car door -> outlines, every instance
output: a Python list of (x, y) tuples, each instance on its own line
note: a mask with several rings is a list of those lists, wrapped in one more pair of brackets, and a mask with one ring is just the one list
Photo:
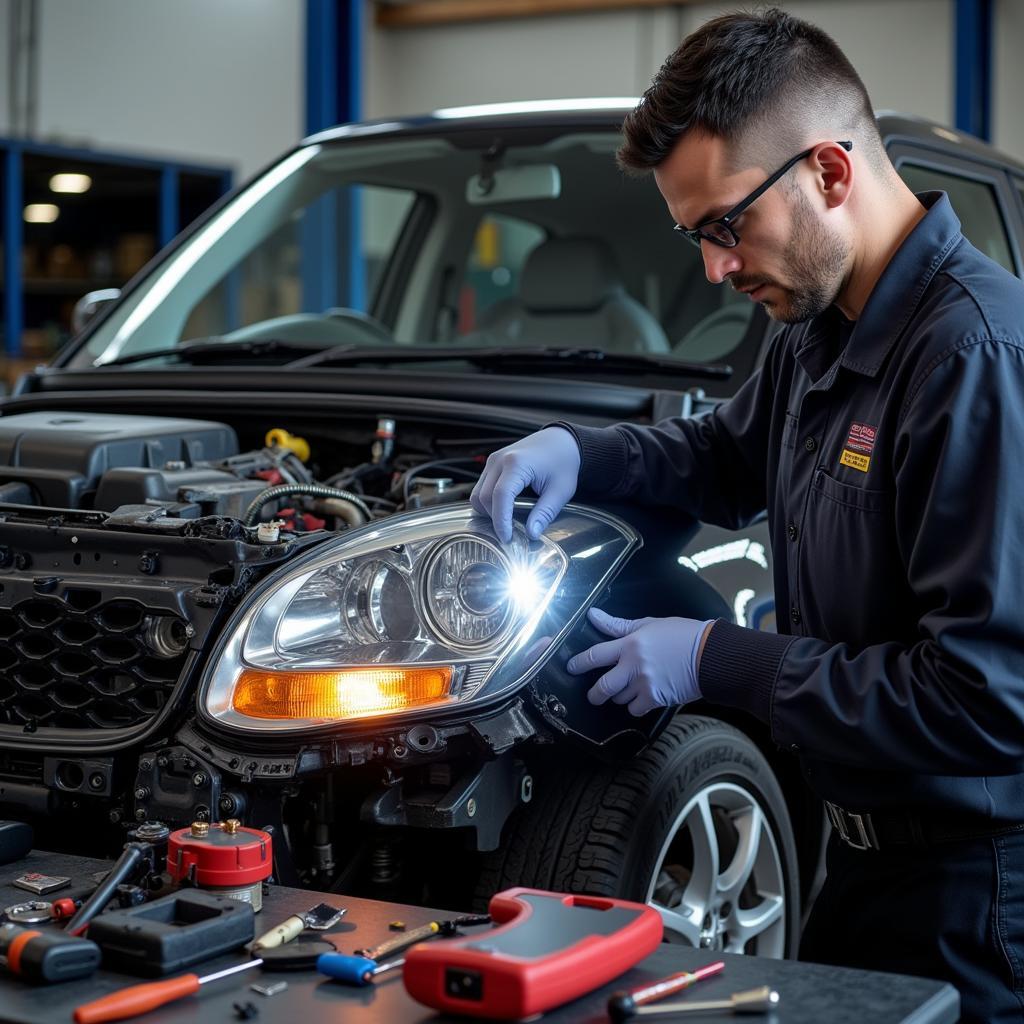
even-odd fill
[(1022, 237), (1024, 233), (1019, 192), (1012, 186), (1007, 170), (994, 159), (990, 162), (932, 147), (901, 142), (889, 147), (889, 154), (899, 174), (914, 192), (939, 189), (946, 192), (961, 222), (963, 233), (978, 249), (1017, 276), (1024, 276), (1022, 261)]

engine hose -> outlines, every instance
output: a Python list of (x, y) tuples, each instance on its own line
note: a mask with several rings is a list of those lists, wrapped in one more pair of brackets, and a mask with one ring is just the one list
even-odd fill
[(368, 506), (356, 495), (350, 492), (316, 484), (286, 484), (269, 488), (256, 497), (247, 508), (243, 520), (243, 525), (250, 526), (255, 524), (261, 510), (265, 505), (278, 498), (294, 495), (304, 495), (314, 497), (336, 499), (349, 502), (361, 511), (368, 520), (372, 519), (372, 513)]

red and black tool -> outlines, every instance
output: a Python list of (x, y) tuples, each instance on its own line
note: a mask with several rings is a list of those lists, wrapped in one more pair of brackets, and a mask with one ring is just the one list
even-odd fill
[(614, 992), (608, 1000), (607, 1008), (610, 1019), (619, 1024), (638, 1014), (639, 1008), (683, 990), (700, 981), (718, 974), (726, 968), (724, 961), (717, 961), (692, 971), (682, 971), (656, 981), (640, 985), (633, 988)]
[(485, 933), (417, 945), (407, 952), (403, 970), (404, 985), (413, 999), (444, 1012), (514, 1020), (544, 1012), (606, 984), (655, 950), (663, 939), (661, 916), (644, 904), (608, 898), (556, 893), (517, 887), (492, 896), (488, 914), (500, 926)]
[(35, 983), (50, 983), (85, 978), (93, 974), (99, 966), (101, 955), (98, 946), (89, 940), (77, 938), (55, 930), (41, 931), (10, 923), (0, 926), (0, 957), (4, 957), (8, 971), (28, 981)]

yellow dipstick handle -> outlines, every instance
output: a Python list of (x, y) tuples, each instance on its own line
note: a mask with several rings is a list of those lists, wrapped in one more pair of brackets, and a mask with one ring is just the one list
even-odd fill
[(265, 437), (265, 444), (270, 447), (279, 447), (287, 449), (294, 453), (302, 462), (308, 461), (310, 454), (310, 448), (308, 443), (305, 439), (292, 435), (287, 430), (276, 428), (268, 431)]

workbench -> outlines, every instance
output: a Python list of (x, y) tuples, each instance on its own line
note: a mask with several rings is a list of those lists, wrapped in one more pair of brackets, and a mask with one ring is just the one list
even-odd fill
[[(610, 985), (545, 1016), (544, 1021), (607, 1024), (605, 1006), (609, 993), (720, 959), (726, 960), (725, 972), (674, 998), (720, 999), (734, 992), (769, 984), (780, 992), (780, 1007), (773, 1016), (738, 1018), (774, 1024), (953, 1024), (959, 1016), (959, 998), (954, 988), (942, 982), (895, 975), (701, 951), (686, 947), (665, 945)], [(347, 1024), (423, 1024), (456, 1019), (435, 1014), (406, 995), (398, 970), (367, 988), (351, 988), (312, 972), (263, 973), (261, 967), (202, 986), (200, 992), (135, 1019), (146, 1024), (226, 1024), (239, 1019), (232, 1004), (253, 1003), (258, 1011), (253, 1024), (286, 1024), (343, 1021)], [(347, 915), (330, 931), (316, 934), (330, 939), (343, 954), (394, 937), (388, 922), (401, 919), (410, 929), (436, 919), (456, 916), (449, 912), (270, 885), (257, 921), (257, 934), (322, 900), (347, 908)], [(71, 1021), (74, 1007), (117, 989), (148, 980), (102, 970), (89, 979), (35, 987), (0, 972), (0, 1020), (14, 1024), (64, 1024)], [(72, 877), (74, 886), (88, 881), (92, 873), (109, 867), (111, 862), (35, 851), (24, 860), (0, 868), (0, 908), (24, 901), (32, 895), (10, 885), (14, 878), (28, 871)], [(234, 965), (247, 958), (243, 950), (188, 969), (203, 975)], [(288, 990), (268, 998), (250, 990), (251, 983), (287, 980)], [(736, 1020), (731, 1014), (705, 1013), (691, 1018), (707, 1024)], [(688, 1020), (687, 1016), (664, 1019)]]

